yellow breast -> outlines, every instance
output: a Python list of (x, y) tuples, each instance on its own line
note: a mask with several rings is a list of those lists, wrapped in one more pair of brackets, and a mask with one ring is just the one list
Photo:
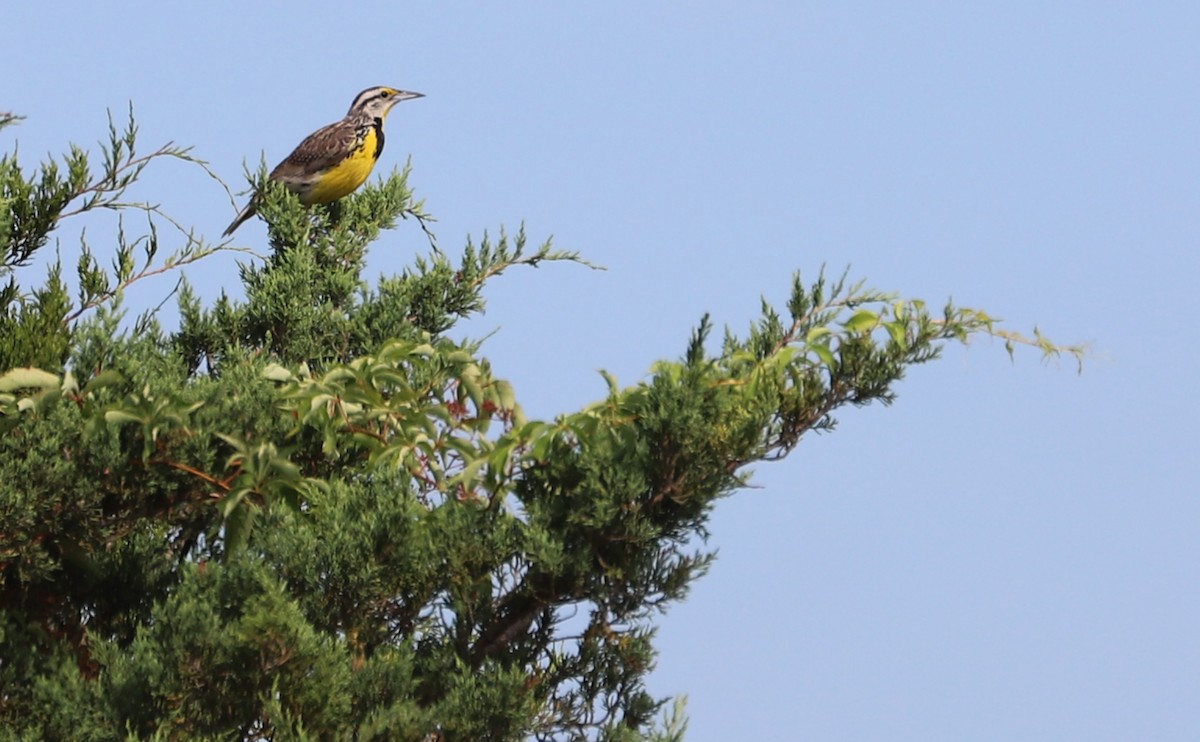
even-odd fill
[(325, 172), (301, 199), (306, 204), (321, 204), (333, 202), (351, 193), (365, 182), (372, 171), (377, 158), (377, 133), (374, 127), (369, 127), (365, 136), (351, 154), (334, 167)]

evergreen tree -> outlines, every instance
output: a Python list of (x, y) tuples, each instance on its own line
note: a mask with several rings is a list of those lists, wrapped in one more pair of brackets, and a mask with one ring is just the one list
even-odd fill
[[(152, 312), (124, 322), (120, 296), (144, 277), (181, 268), (230, 247), (210, 245), (153, 205), (125, 202), (122, 195), (150, 163), (171, 158), (206, 167), (179, 147), (138, 155), (133, 117), (126, 128), (112, 127), (98, 173), (81, 148), (27, 176), (12, 154), (0, 164), (0, 463), (0, 728), (25, 739), (681, 739), (684, 725), (679, 706), (659, 722), (664, 702), (649, 695), (643, 682), (654, 661), (654, 619), (708, 569), (705, 526), (716, 502), (745, 486), (747, 465), (784, 456), (810, 431), (832, 428), (839, 407), (889, 401), (908, 367), (934, 359), (945, 342), (988, 333), (1053, 354), (1067, 349), (1005, 332), (982, 312), (948, 305), (941, 311), (840, 280), (795, 278), (786, 308), (767, 307), (745, 336), (711, 340), (709, 318), (702, 319), (678, 359), (659, 361), (647, 381), (623, 388), (611, 379), (606, 399), (551, 421), (526, 420), (512, 390), (471, 343), (446, 336), (457, 320), (482, 310), (484, 287), (510, 267), (581, 258), (515, 235), (468, 245), (454, 261), (436, 250), (400, 274), (369, 285), (361, 277), (365, 252), (401, 219), (428, 220), (401, 171), (329, 207), (305, 209), (285, 189), (262, 182), (271, 253), (241, 265), (242, 291), (205, 306), (182, 281), (178, 328), (163, 329)], [(98, 209), (145, 213), (148, 232), (130, 242), (120, 229), (106, 269), (84, 245), (74, 299), (56, 262), (41, 285), (23, 290), (16, 277), (67, 218)], [(161, 225), (180, 248), (159, 259)]]

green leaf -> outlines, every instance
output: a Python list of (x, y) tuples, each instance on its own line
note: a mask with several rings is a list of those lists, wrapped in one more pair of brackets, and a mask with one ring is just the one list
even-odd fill
[(805, 342), (808, 344), (812, 344), (821, 339), (832, 334), (832, 330), (825, 326), (817, 326), (809, 330), (806, 336)]
[(907, 333), (907, 324), (902, 321), (893, 321), (883, 323), (883, 325), (891, 337), (892, 341), (902, 350), (907, 350), (908, 346)]
[(478, 370), (473, 367), (465, 369), (459, 380), (466, 394), (477, 409), (481, 406), (484, 399), (484, 394), (478, 380)]
[(57, 375), (35, 368), (19, 368), (7, 372), (0, 377), (0, 391), (7, 392), (22, 389), (32, 388), (45, 389), (53, 388), (60, 385), (60, 379)]
[(139, 423), (142, 422), (142, 418), (123, 410), (115, 409), (110, 409), (104, 413), (104, 418), (107, 423), (117, 425), (135, 422)]
[(293, 373), (284, 366), (274, 363), (270, 363), (262, 370), (262, 376), (269, 380), (277, 382), (285, 382), (292, 381), (295, 377)]
[(102, 372), (88, 381), (83, 388), (83, 393), (88, 394), (92, 393), (100, 389), (122, 383), (125, 379), (119, 372), (112, 370), (107, 370)]
[(514, 390), (510, 382), (503, 380), (497, 380), (494, 384), (497, 396), (497, 400), (499, 407), (503, 410), (514, 410), (517, 406)]
[(809, 347), (816, 354), (822, 365), (828, 368), (834, 367), (835, 363), (834, 356), (829, 346), (823, 343), (818, 343)]
[(874, 311), (867, 309), (859, 309), (843, 324), (847, 331), (856, 333), (867, 331), (878, 325), (879, 321), (879, 315)]

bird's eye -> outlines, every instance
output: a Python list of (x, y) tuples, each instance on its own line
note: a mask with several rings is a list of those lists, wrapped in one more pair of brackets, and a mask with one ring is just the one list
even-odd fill
[(382, 99), (386, 99), (390, 97), (391, 95), (390, 91), (382, 91), (380, 95)]

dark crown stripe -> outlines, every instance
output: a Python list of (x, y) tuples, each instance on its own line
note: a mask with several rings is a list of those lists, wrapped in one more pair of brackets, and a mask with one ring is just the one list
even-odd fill
[(373, 87), (362, 91), (357, 95), (350, 108), (351, 113), (360, 110), (371, 100), (380, 98), (383, 89), (378, 87)]

